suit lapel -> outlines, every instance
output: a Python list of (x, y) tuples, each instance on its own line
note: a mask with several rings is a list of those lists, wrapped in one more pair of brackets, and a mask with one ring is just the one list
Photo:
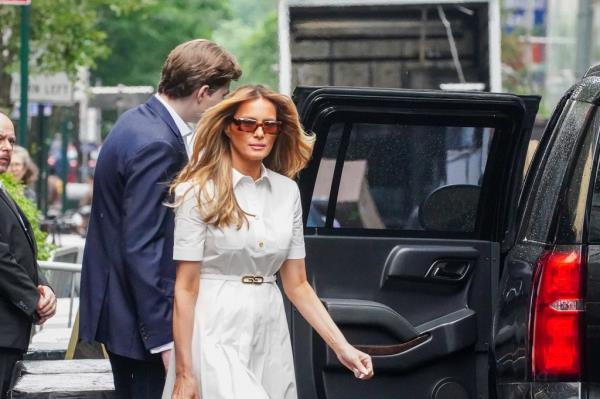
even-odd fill
[(34, 253), (36, 253), (36, 249), (35, 242), (31, 234), (31, 228), (27, 220), (18, 207), (14, 201), (8, 195), (3, 189), (0, 189), (0, 197), (6, 204), (11, 211), (18, 220), (26, 235)]
[(37, 258), (37, 246), (34, 235), (33, 234), (33, 230), (29, 221), (18, 206), (17, 205), (17, 210), (21, 215), (21, 219), (25, 226), (25, 231), (28, 237), (29, 241), (30, 244), (34, 252), (35, 257)]
[(145, 105), (148, 107), (156, 114), (167, 124), (171, 131), (175, 136), (181, 148), (179, 149), (181, 150), (187, 155), (186, 146), (184, 142), (180, 132), (175, 122), (171, 116), (168, 111), (160, 101), (153, 95), (146, 101)]

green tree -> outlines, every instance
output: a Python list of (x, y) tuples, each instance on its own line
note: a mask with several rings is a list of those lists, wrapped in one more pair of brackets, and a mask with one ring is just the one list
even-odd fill
[(242, 66), (247, 73), (246, 78), (249, 83), (260, 83), (265, 84), (277, 91), (279, 85), (278, 66), (278, 47), (277, 24), (277, 12), (273, 11), (266, 16), (263, 24), (256, 29), (252, 33), (247, 39), (243, 41), (240, 56)]
[(124, 18), (111, 18), (110, 14), (106, 14), (99, 24), (99, 29), (109, 35), (105, 43), (111, 50), (110, 56), (100, 62), (92, 72), (92, 82), (99, 81), (104, 85), (149, 85), (156, 86), (164, 60), (171, 49), (184, 41), (196, 38), (210, 38), (213, 30), (229, 17), (228, 3), (221, 0), (171, 0), (167, 1), (157, 1), (145, 7), (140, 8), (129, 14)]
[[(159, 0), (35, 0), (30, 7), (30, 73), (48, 73), (65, 71), (74, 77), (79, 66), (93, 66), (98, 58), (107, 56), (110, 50), (105, 43), (106, 35), (97, 24), (101, 15), (111, 14), (114, 18), (148, 6)], [(16, 71), (18, 67), (20, 40), (19, 32), (20, 16), (20, 7), (0, 5), (0, 108), (7, 108), (10, 104), (9, 96), (11, 81), (11, 72)]]
[(33, 231), (37, 246), (38, 252), (38, 260), (48, 260), (54, 247), (46, 241), (47, 234), (40, 230), (38, 221), (41, 219), (41, 214), (35, 204), (24, 196), (23, 191), (23, 185), (17, 183), (11, 175), (7, 173), (0, 174), (0, 180), (12, 198), (23, 212), (30, 223)]
[(278, 90), (278, 68), (277, 15), (277, 0), (230, 0), (232, 16), (230, 20), (222, 24), (213, 34), (213, 39), (235, 54), (243, 69), (243, 76), (236, 85), (251, 83), (258, 83), (265, 84), (274, 89)]
[(264, 83), (277, 89), (278, 83), (278, 76), (276, 68), (278, 58), (277, 47), (277, 39), (276, 0), (173, 0), (168, 2), (160, 1), (129, 13), (126, 18), (102, 18), (98, 28), (108, 35), (106, 43), (111, 50), (110, 56), (98, 62), (97, 66), (92, 72), (92, 83), (99, 82), (103, 85), (151, 85), (156, 87), (162, 65), (169, 51), (179, 43), (198, 37), (210, 38), (231, 51), (238, 58), (244, 72), (240, 83)]
[(230, 0), (231, 7), (233, 15), (243, 23), (248, 26), (259, 26), (272, 12), (277, 10), (277, 0)]

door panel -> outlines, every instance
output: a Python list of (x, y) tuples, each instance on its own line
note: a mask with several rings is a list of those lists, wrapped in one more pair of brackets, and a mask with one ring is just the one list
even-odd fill
[[(464, 241), (454, 244), (447, 240), (306, 236), (307, 268), (311, 284), (350, 343), (372, 355), (377, 378), (367, 383), (356, 380), (338, 361), (335, 355), (309, 327), (295, 310), (292, 316), (294, 350), (299, 377), (300, 398), (360, 398), (356, 394), (359, 385), (379, 398), (400, 396), (428, 398), (438, 385), (450, 380), (453, 388), (461, 387), (468, 393), (467, 397), (476, 397), (475, 378), (477, 370), (473, 355), (487, 360), (488, 335), (479, 335), (478, 331), (488, 331), (491, 320), (492, 276), (497, 271), (490, 260), (498, 245), (480, 241)], [(438, 260), (469, 259), (472, 271), (458, 284), (424, 278)], [(400, 273), (395, 277), (389, 277), (391, 269), (403, 271), (410, 270), (412, 275)], [(457, 358), (465, 363), (459, 368), (456, 363)], [(312, 376), (300, 370), (313, 370)]]
[(501, 242), (511, 231), (511, 223), (522, 180), (522, 169), (527, 147), (522, 145), (530, 131), (535, 99), (528, 98), (526, 104), (516, 96), (475, 93), (411, 92), (406, 91), (328, 88), (315, 90), (300, 97), (306, 102), (299, 105), (303, 125), (317, 135), (313, 159), (300, 178), (305, 224), (306, 263), (310, 283), (350, 343), (373, 356), (376, 377), (368, 382), (358, 380), (338, 362), (336, 356), (292, 307), (290, 317), (298, 386), (300, 398), (338, 399), (411, 397), (418, 398), (486, 398), (489, 394), (488, 383), (489, 345)]

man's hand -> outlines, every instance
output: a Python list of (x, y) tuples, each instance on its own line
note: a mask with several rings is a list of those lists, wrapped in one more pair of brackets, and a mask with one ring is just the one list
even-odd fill
[(57, 300), (55, 295), (53, 291), (47, 286), (38, 285), (38, 290), (40, 294), (38, 303), (36, 309), (39, 319), (35, 324), (41, 325), (50, 318), (55, 315), (56, 311), (57, 304)]
[(166, 350), (162, 352), (161, 351), (161, 356), (165, 370), (166, 371), (168, 371), (169, 363), (171, 352), (171, 350)]

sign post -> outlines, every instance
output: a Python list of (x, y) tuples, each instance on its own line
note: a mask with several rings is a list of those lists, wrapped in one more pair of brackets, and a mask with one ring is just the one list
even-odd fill
[[(34, 142), (35, 146), (30, 149), (35, 157), (40, 169), (40, 176), (37, 187), (39, 208), (45, 213), (48, 208), (47, 199), (47, 183), (48, 169), (47, 165), (48, 147), (48, 117), (52, 106), (70, 106), (75, 103), (74, 94), (74, 86), (65, 72), (45, 75), (32, 75), (26, 90), (23, 90), (22, 81), (18, 73), (12, 74), (12, 83), (10, 93), (11, 102), (21, 101), (25, 96), (33, 105), (37, 103), (38, 135)], [(63, 123), (63, 167), (66, 167), (67, 124), (66, 119)], [(66, 174), (66, 168), (62, 172), (63, 179)], [(33, 108), (31, 111), (35, 117), (36, 109)]]
[(18, 144), (24, 147), (27, 147), (27, 138), (28, 134), (27, 125), (28, 114), (27, 116), (28, 106), (27, 90), (28, 84), (28, 70), (29, 48), (29, 6), (32, 0), (0, 0), (0, 5), (15, 5), (22, 6), (21, 12), (20, 37), (21, 42), (20, 49), (21, 92), (25, 94), (20, 99), (20, 112), (19, 127)]
[(27, 148), (27, 140), (28, 134), (27, 125), (28, 117), (27, 113), (28, 109), (28, 99), (27, 95), (28, 89), (28, 71), (29, 49), (29, 5), (24, 5), (21, 10), (21, 31), (20, 35), (21, 39), (20, 54), (21, 87), (20, 109), (19, 130), (19, 144), (23, 147)]

